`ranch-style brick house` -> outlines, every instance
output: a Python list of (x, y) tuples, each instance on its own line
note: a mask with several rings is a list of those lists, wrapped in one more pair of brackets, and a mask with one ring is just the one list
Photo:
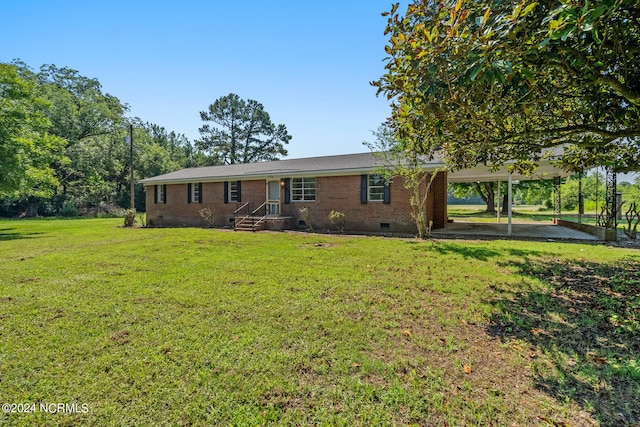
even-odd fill
[[(345, 213), (345, 230), (355, 232), (416, 233), (415, 222), (411, 216), (410, 193), (399, 178), (387, 185), (379, 174), (381, 162), (373, 153), (341, 155), (183, 169), (178, 171), (141, 180), (146, 190), (146, 204), (147, 222), (148, 226), (202, 226), (207, 225), (199, 211), (207, 207), (212, 213), (214, 226), (248, 230), (265, 229), (279, 230), (305, 228), (311, 224), (315, 230), (336, 229), (329, 219), (329, 213), (333, 210)], [(427, 209), (428, 218), (433, 221), (433, 228), (443, 228), (446, 223), (447, 178), (445, 172), (438, 172), (432, 183)], [(425, 164), (425, 170), (432, 173), (440, 164)], [(301, 215), (300, 208), (306, 208), (308, 216)]]
[[(312, 227), (316, 230), (337, 229), (329, 220), (329, 213), (334, 210), (345, 213), (344, 231), (372, 233), (417, 233), (416, 225), (411, 215), (410, 194), (399, 177), (387, 184), (379, 175), (382, 162), (377, 155), (364, 153), (215, 166), (185, 169), (141, 180), (146, 190), (147, 226), (204, 226), (208, 224), (199, 212), (207, 207), (212, 214), (213, 226), (255, 231), (263, 229), (280, 230)], [(540, 160), (535, 175), (525, 176), (510, 172), (506, 165), (497, 169), (482, 165), (454, 172), (442, 172), (442, 162), (435, 158), (423, 165), (426, 174), (434, 174), (426, 207), (427, 216), (435, 230), (447, 225), (447, 182), (478, 182), (547, 179), (569, 175), (553, 164), (552, 159)], [(306, 208), (307, 216), (301, 213), (301, 208)], [(509, 185), (509, 200), (511, 200), (511, 185)]]

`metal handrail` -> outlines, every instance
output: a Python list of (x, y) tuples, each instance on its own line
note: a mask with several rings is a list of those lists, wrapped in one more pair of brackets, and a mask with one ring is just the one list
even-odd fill
[[(234, 229), (239, 225), (246, 222), (250, 221), (252, 231), (256, 231), (257, 227), (264, 222), (267, 217), (266, 210), (267, 202), (262, 203), (260, 206), (252, 210), (252, 205), (248, 202), (244, 203), (244, 204), (234, 211)], [(241, 211), (246, 211), (246, 215), (245, 215), (240, 219), (237, 217), (242, 214)], [(262, 210), (264, 210), (264, 214), (261, 214), (258, 219), (257, 214)]]
[(257, 208), (251, 212), (251, 216), (254, 216), (254, 214), (264, 207), (266, 206), (267, 202), (265, 202)]
[(249, 205), (249, 202), (245, 202), (245, 203), (235, 210), (234, 211), (234, 216), (238, 214), (237, 213)]

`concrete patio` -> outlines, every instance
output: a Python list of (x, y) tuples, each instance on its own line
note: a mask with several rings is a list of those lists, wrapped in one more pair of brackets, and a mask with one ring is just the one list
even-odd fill
[(441, 237), (481, 237), (525, 239), (546, 240), (569, 240), (592, 241), (598, 241), (598, 239), (590, 234), (576, 230), (552, 224), (537, 223), (517, 224), (512, 224), (512, 231), (511, 236), (507, 236), (507, 229), (508, 225), (505, 223), (499, 223), (464, 222), (456, 221), (452, 223), (448, 223), (444, 229), (437, 229), (432, 231), (431, 235), (436, 238)]

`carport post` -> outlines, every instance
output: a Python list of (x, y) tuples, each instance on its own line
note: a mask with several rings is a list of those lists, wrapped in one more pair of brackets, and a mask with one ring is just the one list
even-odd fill
[(507, 199), (508, 207), (508, 217), (507, 236), (511, 236), (512, 234), (512, 176), (511, 172), (509, 172), (508, 177), (508, 201)]
[(501, 199), (500, 184), (500, 180), (498, 180), (497, 183), (497, 209), (497, 219), (498, 225), (501, 221)]

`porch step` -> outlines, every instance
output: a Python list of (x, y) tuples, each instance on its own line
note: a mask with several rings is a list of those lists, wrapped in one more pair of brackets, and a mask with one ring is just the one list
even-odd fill
[(247, 231), (251, 232), (265, 230), (265, 222), (263, 221), (258, 222), (257, 219), (253, 221), (249, 218), (245, 219), (240, 217), (236, 219), (237, 223), (234, 227), (234, 231)]

